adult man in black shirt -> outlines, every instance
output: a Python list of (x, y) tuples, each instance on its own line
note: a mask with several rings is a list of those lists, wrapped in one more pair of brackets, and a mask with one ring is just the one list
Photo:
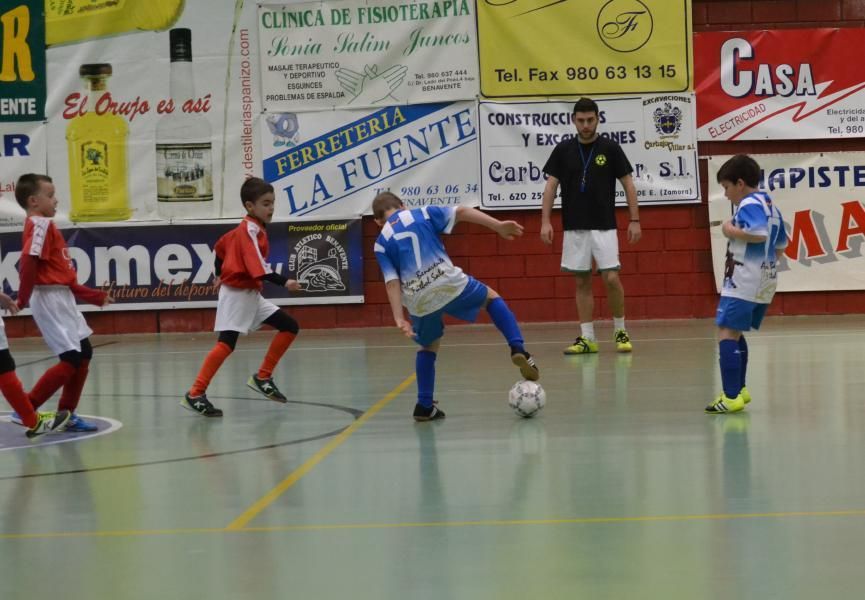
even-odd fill
[(630, 216), (628, 231), (628, 243), (636, 243), (641, 236), (636, 192), (631, 174), (633, 169), (618, 142), (598, 136), (599, 112), (597, 104), (592, 99), (582, 98), (573, 106), (572, 119), (579, 136), (559, 143), (552, 152), (544, 168), (548, 178), (543, 194), (541, 240), (547, 244), (553, 243), (553, 229), (550, 218), (557, 191), (561, 184), (562, 216), (564, 234), (561, 269), (576, 275), (576, 303), (582, 331), (573, 344), (564, 350), (565, 354), (597, 353), (598, 346), (594, 332), (593, 313), (594, 305), (591, 280), (593, 258), (605, 286), (614, 321), (614, 338), (618, 352), (630, 352), (633, 348), (624, 324), (624, 290), (618, 273), (620, 268), (615, 213), (615, 184), (618, 179), (624, 190)]

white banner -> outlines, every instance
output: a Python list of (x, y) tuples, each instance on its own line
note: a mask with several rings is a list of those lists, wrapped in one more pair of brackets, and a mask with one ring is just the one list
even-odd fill
[(389, 190), (401, 197), (407, 206), (477, 204), (478, 187), (476, 105), (472, 102), (398, 106), (366, 111), (331, 111), (320, 113), (272, 113), (262, 119), (261, 130), (264, 178), (276, 188), (276, 215), (283, 217), (310, 215), (318, 218), (365, 214), (369, 212), (372, 200), (378, 192)]
[(20, 225), (25, 217), (24, 211), (17, 203), (14, 192), (17, 179), (20, 175), (27, 173), (46, 173), (47, 142), (46, 129), (44, 123), (19, 122), (17, 123), (0, 123), (0, 227)]
[[(760, 187), (769, 193), (784, 218), (790, 243), (778, 266), (778, 291), (805, 291), (865, 289), (865, 259), (862, 254), (865, 235), (865, 152), (845, 153), (753, 155), (763, 169), (763, 180)], [(724, 196), (721, 186), (716, 183), (718, 169), (730, 156), (709, 157), (709, 214), (712, 225), (710, 233), (716, 286), (720, 289), (726, 254), (726, 238), (722, 235), (720, 224), (732, 215), (731, 203)]]
[[(693, 94), (661, 95), (597, 100), (600, 111), (599, 135), (618, 141), (635, 170), (633, 174), (640, 205), (700, 202), (696, 136)], [(546, 178), (542, 169), (556, 145), (577, 135), (571, 120), (572, 102), (542, 102), (508, 103), (481, 102), (479, 113), (481, 132), (481, 167), (482, 207), (489, 209), (540, 208)], [(616, 204), (625, 205), (624, 191), (617, 185)]]
[(48, 35), (47, 66), (48, 172), (54, 179), (59, 200), (58, 221), (87, 224), (106, 221), (232, 218), (245, 213), (236, 198), (245, 176), (258, 175), (257, 122), (260, 111), (256, 4), (199, 0), (136, 2), (92, 4), (46, 2)]
[(259, 34), (262, 80), (262, 94), (265, 111), (298, 112), (340, 107), (355, 108), (472, 99), (478, 94), (478, 71), (474, 3), (467, 0), (436, 0), (408, 4), (402, 0), (370, 0), (364, 3), (344, 0), (284, 5), (263, 5), (259, 7)]

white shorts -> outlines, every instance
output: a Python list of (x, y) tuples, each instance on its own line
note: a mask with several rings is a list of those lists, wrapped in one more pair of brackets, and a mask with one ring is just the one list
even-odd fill
[(3, 321), (2, 317), (0, 317), (0, 351), (8, 349), (9, 347), (8, 339), (5, 330), (5, 324)]
[(266, 319), (279, 310), (277, 306), (262, 297), (258, 290), (250, 289), (234, 288), (224, 284), (220, 285), (214, 331), (236, 331), (244, 334), (258, 329)]
[(620, 266), (618, 248), (617, 230), (564, 230), (561, 266), (562, 271), (582, 273), (592, 273), (592, 259), (594, 259), (598, 271), (611, 270), (618, 270)]
[(29, 301), (33, 318), (41, 333), (46, 343), (55, 355), (59, 355), (65, 352), (81, 350), (80, 341), (89, 337), (93, 332), (89, 327), (77, 306), (76, 301), (69, 287), (58, 285), (36, 285)]

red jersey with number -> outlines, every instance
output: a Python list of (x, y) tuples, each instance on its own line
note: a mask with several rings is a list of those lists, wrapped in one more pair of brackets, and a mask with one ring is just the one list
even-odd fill
[(77, 283), (77, 275), (65, 241), (59, 230), (51, 219), (46, 217), (30, 216), (25, 221), (24, 225), (22, 254), (34, 256), (39, 259), (34, 282), (35, 285), (63, 285), (70, 286)]
[(214, 248), (217, 258), (222, 261), (220, 279), (226, 285), (237, 288), (262, 290), (263, 285), (260, 278), (272, 271), (265, 259), (269, 252), (269, 245), (267, 235), (263, 226), (248, 215), (237, 227), (224, 235), (218, 240)]

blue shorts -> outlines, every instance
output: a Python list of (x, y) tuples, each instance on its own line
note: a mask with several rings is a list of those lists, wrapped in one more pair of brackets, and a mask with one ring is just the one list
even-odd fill
[(487, 286), (470, 276), (468, 283), (459, 296), (435, 312), (419, 317), (412, 315), (411, 320), (413, 329), (415, 333), (415, 341), (422, 346), (427, 346), (442, 336), (444, 329), (443, 316), (446, 314), (465, 321), (474, 322), (487, 297)]
[(723, 327), (738, 331), (758, 330), (765, 315), (769, 305), (728, 297), (721, 296), (716, 315), (716, 323), (719, 327)]

